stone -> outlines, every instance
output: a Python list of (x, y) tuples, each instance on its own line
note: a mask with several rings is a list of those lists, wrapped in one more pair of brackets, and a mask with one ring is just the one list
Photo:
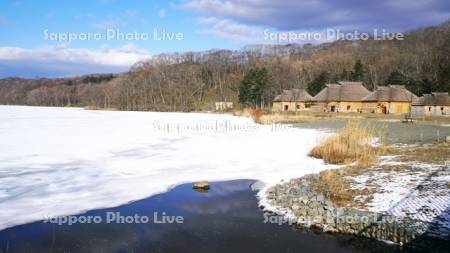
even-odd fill
[(289, 195), (295, 195), (299, 192), (297, 190), (293, 188), (289, 188), (286, 193)]
[(300, 209), (300, 206), (297, 204), (293, 204), (292, 206), (292, 210), (296, 211)]
[(203, 181), (199, 182), (193, 184), (193, 189), (195, 190), (206, 191), (210, 189), (210, 186), (208, 182), (206, 181)]
[(267, 193), (271, 194), (275, 194), (276, 192), (276, 191), (275, 187), (271, 187), (267, 189)]
[(299, 201), (304, 204), (306, 205), (308, 202), (309, 201), (307, 197), (303, 196), (299, 198)]
[(318, 216), (319, 212), (318, 214), (317, 210), (311, 209), (313, 210), (309, 210), (307, 213), (308, 215), (313, 216)]
[(316, 198), (319, 203), (324, 203), (322, 202), (326, 199), (325, 198), (323, 194), (318, 194)]
[[(376, 239), (407, 243), (414, 236), (410, 233), (417, 233), (418, 227), (404, 221), (396, 228), (385, 226), (390, 224), (383, 220), (384, 215), (380, 213), (375, 213), (347, 208), (339, 208), (324, 194), (316, 191), (309, 187), (311, 180), (316, 180), (316, 177), (306, 176), (302, 179), (296, 180), (292, 180), (287, 183), (278, 185), (268, 189), (266, 193), (271, 204), (291, 209), (297, 222), (306, 227), (311, 226), (321, 227), (327, 231), (333, 231), (360, 235)], [(381, 225), (377, 224), (373, 225), (372, 221), (380, 221)], [(406, 232), (406, 229), (410, 230), (415, 232)], [(428, 228), (425, 226), (424, 231)]]
[(330, 200), (327, 199), (324, 204), (325, 204), (324, 208), (328, 210), (332, 210), (334, 209), (333, 204)]
[(317, 206), (317, 210), (320, 215), (324, 215), (325, 213), (325, 209), (323, 207), (319, 206), (318, 208)]

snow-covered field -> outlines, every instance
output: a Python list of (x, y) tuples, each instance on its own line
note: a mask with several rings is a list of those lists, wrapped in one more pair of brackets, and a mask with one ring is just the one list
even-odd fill
[(328, 167), (320, 160), (309, 158), (306, 154), (320, 140), (322, 133), (312, 130), (256, 125), (250, 119), (223, 115), (188, 113), (167, 113), (92, 111), (74, 108), (64, 108), (0, 106), (0, 229), (56, 216), (75, 214), (97, 208), (117, 206), (162, 192), (177, 184), (201, 180), (258, 179), (269, 185), (277, 183), (282, 180), (320, 171)]

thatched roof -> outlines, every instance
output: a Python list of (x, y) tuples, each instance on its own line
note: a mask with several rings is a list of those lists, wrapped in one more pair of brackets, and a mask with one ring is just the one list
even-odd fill
[(319, 101), (346, 101), (350, 102), (355, 101), (360, 101), (366, 96), (370, 94), (370, 91), (365, 88), (362, 84), (362, 82), (339, 81), (338, 84), (326, 84), (326, 87), (315, 96), (312, 100)]
[(422, 97), (418, 98), (413, 101), (413, 105), (432, 106), (450, 106), (450, 98), (449, 94), (445, 92), (440, 92), (442, 93), (438, 93), (424, 94)]
[(377, 89), (367, 96), (363, 98), (363, 101), (367, 101), (367, 102), (371, 101), (378, 102), (412, 102), (412, 101), (417, 99), (417, 96), (413, 94), (413, 93), (406, 89), (404, 85), (391, 85), (387, 86), (379, 86)]
[(312, 96), (304, 89), (294, 89), (290, 90), (284, 90), (283, 93), (275, 97), (274, 102), (301, 102), (310, 101), (312, 100)]

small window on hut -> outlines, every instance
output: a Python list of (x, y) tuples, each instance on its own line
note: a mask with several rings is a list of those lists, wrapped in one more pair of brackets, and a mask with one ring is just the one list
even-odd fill
[(429, 107), (429, 111), (431, 112), (431, 107)]
[(347, 105), (347, 110), (350, 110), (351, 108), (351, 106), (349, 105)]
[(296, 106), (296, 109), (300, 109), (300, 105), (298, 103)]
[(289, 107), (288, 105), (284, 105), (284, 111), (287, 111)]

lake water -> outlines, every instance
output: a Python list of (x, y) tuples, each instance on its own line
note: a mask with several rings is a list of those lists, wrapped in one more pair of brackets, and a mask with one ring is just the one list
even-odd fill
[(384, 243), (366, 239), (359, 239), (349, 236), (334, 235), (303, 229), (295, 229), (289, 226), (269, 223), (265, 223), (263, 213), (257, 206), (256, 192), (252, 191), (251, 184), (255, 181), (247, 180), (232, 181), (212, 183), (209, 192), (197, 192), (191, 189), (191, 184), (180, 185), (169, 192), (114, 208), (97, 210), (87, 212), (82, 216), (96, 216), (105, 217), (108, 212), (119, 212), (123, 216), (134, 216), (134, 215), (154, 217), (155, 212), (160, 215), (180, 216), (184, 218), (184, 223), (156, 224), (152, 222), (144, 224), (108, 224), (104, 222), (96, 224), (87, 224), (61, 225), (38, 222), (18, 226), (0, 231), (0, 252), (14, 253), (19, 252), (81, 252), (85, 253), (94, 252), (206, 252), (210, 253), (231, 252), (341, 252), (400, 252), (396, 247)]
[[(375, 127), (376, 128), (387, 128), (387, 137), (390, 144), (402, 143), (407, 144), (426, 143), (441, 142), (445, 141), (445, 137), (450, 135), (450, 126), (443, 126), (435, 124), (404, 123), (388, 121), (364, 120), (364, 123)], [(348, 121), (339, 119), (335, 119), (331, 120), (322, 120), (300, 123), (294, 124), (295, 127), (305, 129), (319, 129), (331, 131), (336, 131), (344, 127)]]

